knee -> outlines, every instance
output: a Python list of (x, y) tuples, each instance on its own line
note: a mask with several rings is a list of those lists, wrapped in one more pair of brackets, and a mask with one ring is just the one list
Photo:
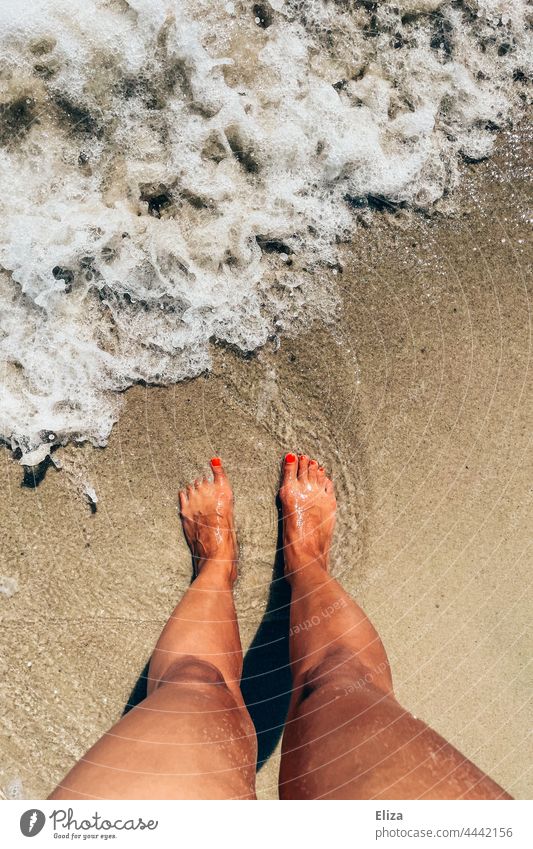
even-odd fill
[(374, 668), (370, 668), (362, 663), (354, 653), (347, 649), (341, 648), (335, 648), (330, 651), (316, 664), (310, 667), (304, 674), (297, 697), (300, 704), (316, 694), (321, 693), (326, 699), (332, 696), (369, 695), (381, 692), (391, 693), (389, 666), (384, 662)]
[(173, 662), (163, 671), (163, 673), (154, 684), (155, 688), (169, 684), (213, 685), (227, 691), (228, 689), (226, 682), (221, 672), (215, 665), (194, 656), (185, 656)]
[[(246, 758), (255, 764), (257, 744), (254, 725), (245, 707), (238, 687), (228, 684), (218, 667), (207, 661), (191, 655), (182, 657), (172, 662), (154, 683), (155, 698), (178, 700), (184, 716), (193, 714), (195, 727), (206, 727), (207, 741), (213, 729), (201, 722), (201, 714), (218, 717), (218, 726), (228, 724), (229, 730), (227, 739), (236, 741), (246, 749)], [(217, 737), (210, 742), (220, 742)], [(219, 733), (221, 728), (214, 730)]]

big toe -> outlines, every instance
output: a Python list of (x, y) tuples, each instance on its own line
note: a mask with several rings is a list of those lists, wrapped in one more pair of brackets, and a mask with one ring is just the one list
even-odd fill
[(213, 457), (210, 462), (211, 467), (215, 482), (221, 482), (226, 481), (227, 477), (221, 459), (217, 457)]
[(297, 471), (297, 459), (296, 455), (292, 453), (288, 453), (285, 457), (283, 467), (282, 475), (283, 483), (287, 483), (296, 479)]

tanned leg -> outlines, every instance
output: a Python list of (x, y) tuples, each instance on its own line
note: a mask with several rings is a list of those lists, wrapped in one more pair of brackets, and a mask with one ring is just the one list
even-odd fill
[(428, 726), (403, 709), (394, 696), (389, 664), (380, 638), (363, 611), (328, 572), (329, 556), (335, 520), (336, 503), (333, 485), (316, 461), (290, 454), (285, 459), (280, 497), (283, 511), (283, 536), (286, 577), (292, 587), (290, 646), (293, 693), (283, 740), (279, 790), (281, 799), (493, 799), (510, 798), (507, 793)]
[(204, 799), (255, 798), (256, 737), (254, 728), (240, 692), (242, 653), (232, 591), (237, 572), (237, 548), (233, 522), (233, 496), (226, 474), (216, 457), (212, 462), (214, 481), (198, 480), (179, 494), (183, 528), (193, 556), (195, 579), (169, 619), (156, 645), (149, 668), (148, 696), (105, 734), (72, 769), (51, 795), (51, 799)]

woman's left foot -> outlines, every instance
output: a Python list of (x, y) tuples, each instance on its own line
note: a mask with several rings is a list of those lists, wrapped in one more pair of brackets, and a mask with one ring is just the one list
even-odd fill
[(237, 577), (237, 567), (238, 551), (233, 519), (233, 493), (227, 477), (219, 458), (212, 458), (211, 465), (214, 479), (211, 483), (206, 477), (199, 479), (179, 492), (180, 513), (185, 536), (192, 553), (195, 575), (198, 575), (207, 562), (212, 563), (217, 570), (225, 570), (232, 585)]

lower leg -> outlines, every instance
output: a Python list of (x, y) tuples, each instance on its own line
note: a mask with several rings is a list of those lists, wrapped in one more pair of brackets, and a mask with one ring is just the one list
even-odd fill
[(283, 507), (285, 568), (292, 592), (290, 642), (293, 695), (285, 730), (280, 775), (280, 798), (415, 799), (508, 798), (504, 791), (435, 732), (404, 710), (394, 697), (389, 664), (380, 638), (363, 611), (327, 572), (336, 505), (332, 485), (315, 462), (302, 457), (298, 466), (286, 463), (280, 495)]
[[(358, 667), (375, 686), (385, 693), (392, 693), (392, 679), (388, 660), (380, 637), (362, 609), (327, 571), (327, 564), (320, 560), (314, 560), (286, 575), (291, 587), (290, 632), (290, 652), (293, 681), (293, 702), (301, 696), (301, 688), (309, 679), (309, 671), (320, 667), (326, 657), (338, 656), (338, 666), (327, 665), (341, 674), (345, 674), (344, 665), (349, 662)], [(339, 647), (344, 650), (339, 654)]]
[(210, 559), (205, 562), (196, 578), (172, 613), (158, 640), (150, 661), (148, 676), (147, 693), (152, 693), (157, 686), (172, 678), (174, 670), (184, 658), (192, 656), (216, 667), (222, 675), (226, 685), (233, 693), (237, 699), (241, 700), (240, 681), (242, 670), (242, 651), (233, 596), (232, 581), (227, 570), (215, 559)]
[(50, 798), (119, 798), (136, 799), (159, 798), (194, 799), (255, 798), (256, 734), (240, 693), (242, 653), (232, 592), (237, 556), (232, 514), (232, 493), (221, 466), (214, 465), (215, 483), (202, 481), (180, 494), (183, 525), (193, 556), (196, 578), (172, 614), (158, 641), (150, 663), (147, 698), (127, 714), (94, 745), (54, 791)]

